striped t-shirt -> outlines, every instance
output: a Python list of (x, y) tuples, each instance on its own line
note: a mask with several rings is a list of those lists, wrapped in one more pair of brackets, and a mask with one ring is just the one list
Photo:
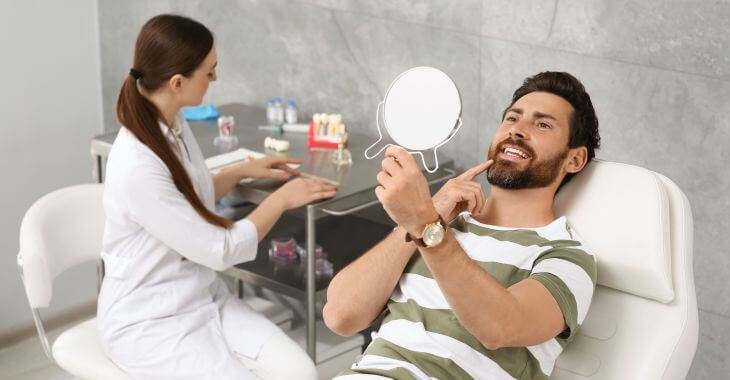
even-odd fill
[(379, 331), (373, 334), (373, 341), (354, 365), (336, 378), (346, 380), (382, 378), (410, 379), (545, 379), (550, 376), (557, 358), (567, 344), (573, 340), (587, 313), (596, 283), (596, 259), (568, 224), (566, 218), (562, 217), (543, 227), (515, 229), (481, 224), (465, 212), (450, 224), (459, 244), (472, 259), (506, 288), (531, 277), (543, 284), (556, 300), (564, 316), (567, 328), (563, 333), (543, 343), (528, 347), (510, 347), (488, 350), (464, 328), (456, 317), (420, 254), (416, 253), (407, 265), (388, 303), (385, 317)]

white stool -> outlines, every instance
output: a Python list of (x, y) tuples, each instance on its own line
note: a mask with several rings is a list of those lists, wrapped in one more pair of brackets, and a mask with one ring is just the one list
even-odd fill
[(56, 276), (70, 268), (89, 261), (100, 262), (101, 243), (105, 218), (102, 201), (103, 195), (103, 184), (90, 184), (69, 187), (48, 194), (37, 201), (27, 210), (22, 222), (20, 232), (20, 251), (17, 258), (18, 266), (36, 327), (45, 352), (49, 359), (74, 376), (84, 379), (103, 379), (126, 380), (131, 379), (104, 355), (97, 334), (95, 318), (83, 322), (63, 332), (51, 346), (45, 332), (38, 309), (48, 307), (51, 300), (53, 280)]

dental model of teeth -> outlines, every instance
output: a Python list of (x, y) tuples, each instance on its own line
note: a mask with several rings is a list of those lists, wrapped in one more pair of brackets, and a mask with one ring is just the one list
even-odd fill
[(270, 137), (266, 137), (264, 141), (264, 145), (265, 149), (274, 150), (278, 152), (288, 151), (290, 146), (290, 142), (286, 140), (280, 140)]
[(339, 143), (346, 144), (347, 138), (346, 128), (341, 114), (335, 114), (315, 113), (310, 124), (308, 139), (308, 147), (337, 148)]

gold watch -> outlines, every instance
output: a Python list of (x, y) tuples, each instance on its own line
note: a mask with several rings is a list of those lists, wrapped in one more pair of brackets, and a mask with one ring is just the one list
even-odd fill
[(437, 246), (443, 241), (445, 234), (447, 225), (441, 216), (439, 216), (438, 220), (425, 226), (421, 238), (415, 238), (408, 232), (404, 241), (408, 242), (413, 241), (417, 246), (431, 248)]

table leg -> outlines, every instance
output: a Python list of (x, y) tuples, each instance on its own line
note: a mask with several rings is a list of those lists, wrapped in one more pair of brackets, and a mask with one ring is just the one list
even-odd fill
[[(101, 155), (94, 155), (95, 163), (95, 167), (92, 174), (95, 174), (97, 183), (103, 183), (102, 172), (102, 164), (103, 160)], [(100, 257), (97, 263), (97, 294), (101, 293), (100, 292), (104, 276), (105, 276), (105, 269), (103, 260)]]
[(101, 155), (96, 155), (96, 174), (97, 178), (96, 179), (98, 183), (103, 183), (103, 175), (102, 171), (103, 167), (102, 161), (103, 159)]
[(97, 263), (97, 294), (101, 293), (100, 292), (103, 281), (103, 279), (105, 275), (105, 268), (103, 260), (100, 257)]
[(307, 205), (306, 226), (307, 267), (306, 284), (306, 292), (307, 298), (306, 305), (307, 309), (306, 324), (306, 339), (307, 353), (316, 365), (316, 309), (315, 298), (316, 294), (315, 281), (315, 243), (315, 208), (311, 205)]

